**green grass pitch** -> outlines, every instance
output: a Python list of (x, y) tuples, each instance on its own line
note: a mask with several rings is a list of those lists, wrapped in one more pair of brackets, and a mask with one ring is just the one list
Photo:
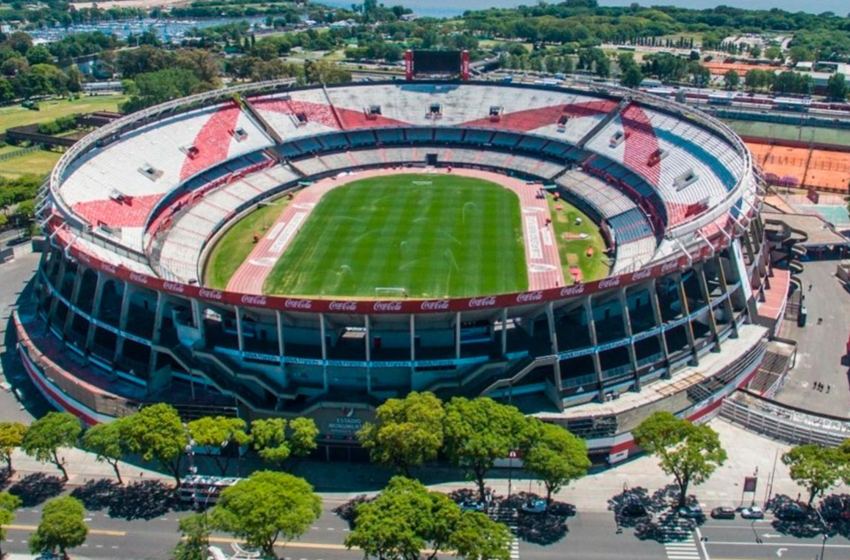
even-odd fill
[[(525, 291), (528, 284), (518, 198), (514, 193), (489, 181), (446, 174), (434, 175), (403, 174), (356, 181), (326, 193), (266, 279), (265, 293), (329, 297), (457, 297)], [(390, 295), (375, 288), (402, 288), (404, 292)]]

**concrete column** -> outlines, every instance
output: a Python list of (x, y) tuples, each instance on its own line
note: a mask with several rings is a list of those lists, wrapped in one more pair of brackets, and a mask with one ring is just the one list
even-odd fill
[(276, 330), (278, 349), (279, 356), (281, 357), (281, 363), (284, 363), (283, 359), (285, 355), (285, 345), (281, 312), (279, 310), (275, 310)]
[[(694, 365), (698, 365), (699, 361), (696, 348), (695, 341), (691, 320), (689, 318), (685, 323), (686, 336), (691, 350)], [(684, 283), (682, 275), (678, 273), (678, 290), (683, 316), (687, 316), (691, 314), (687, 300), (687, 295), (684, 287)]]
[(326, 362), (327, 358), (326, 328), (324, 314), (320, 313), (319, 315), (322, 357), (323, 363), (322, 367), (323, 375), (323, 389), (326, 393), (329, 389), (329, 385), (328, 370)]
[(461, 353), (461, 313), (457, 311), (455, 319), (455, 359), (460, 361)]
[[(410, 356), (411, 362), (415, 362), (416, 358), (415, 347), (415, 315), (411, 314), (409, 320), (410, 342)], [(413, 365), (411, 365), (411, 369), (414, 369)]]
[(724, 304), (724, 309), (731, 322), (732, 328), (732, 332), (730, 336), (733, 338), (738, 338), (738, 326), (734, 316), (734, 310), (731, 299), (732, 294), (730, 293), (723, 263), (723, 259), (718, 259), (718, 265), (719, 279), (723, 294), (725, 296), (723, 306)]
[(546, 312), (548, 329), (550, 334), (550, 345), (552, 354), (557, 355), (559, 351), (558, 347), (557, 332), (556, 334), (553, 306), (553, 302), (549, 302), (546, 306)]
[(365, 315), (364, 322), (365, 320), (365, 329), (366, 333), (365, 342), (365, 354), (367, 362), (371, 362), (371, 319), (369, 315)]
[(700, 264), (695, 269), (701, 294), (703, 298), (707, 303), (708, 307), (708, 314), (710, 331), (715, 342), (714, 351), (719, 352), (721, 349), (721, 345), (718, 334), (717, 322), (715, 317), (707, 282), (705, 276), (704, 265)]
[[(631, 339), (633, 332), (630, 321), (630, 312), (628, 308), (628, 302), (625, 288), (621, 288), (618, 293), (619, 300), (622, 311), (622, 318), (625, 335)], [(634, 342), (630, 340), (628, 347), (629, 357), (633, 372), (634, 378), (634, 390), (640, 391), (640, 381), (638, 371), (638, 366)]]
[(503, 357), (507, 354), (507, 316), (507, 308), (503, 308), (501, 314), (502, 327), (501, 338), (501, 353)]
[[(102, 295), (103, 287), (105, 283), (105, 276), (98, 272), (97, 275), (97, 281), (94, 294), (91, 314), (92, 320), (89, 324), (86, 340), (86, 348), (90, 348), (94, 340), (96, 325), (95, 327), (94, 319), (98, 317)], [(118, 348), (123, 345), (123, 337), (118, 336), (116, 344), (116, 359), (118, 355)]]
[(598, 397), (601, 402), (604, 401), (604, 390), (602, 376), (601, 362), (598, 351), (594, 348), (598, 345), (598, 339), (592, 311), (591, 296), (586, 296), (582, 303), (586, 318), (591, 345), (594, 349), (592, 356), (597, 385)]
[(166, 301), (166, 297), (161, 292), (157, 292), (157, 297), (154, 326), (152, 336), (152, 342), (155, 344), (159, 343), (160, 339), (160, 334), (162, 323), (162, 317)]
[(53, 284), (53, 287), (56, 293), (53, 298), (48, 313), (49, 322), (54, 322), (56, 310), (59, 302), (59, 296), (61, 293), (61, 286), (65, 273), (67, 260), (63, 258), (60, 260), (59, 271), (58, 275), (56, 275), (56, 279)]
[(243, 336), (242, 315), (241, 308), (235, 305), (234, 309), (236, 322), (237, 332), (237, 339), (238, 349), (240, 353), (244, 351), (244, 340)]
[(199, 337), (202, 345), (206, 348), (206, 328), (204, 320), (204, 310), (200, 301), (196, 299), (192, 299), (191, 304), (193, 316), (193, 321), (199, 333)]
[(663, 329), (663, 319), (660, 308), (657, 291), (657, 285), (656, 280), (653, 279), (649, 288), (650, 300), (655, 324), (659, 329), (658, 339), (667, 371), (664, 376), (669, 378), (669, 351)]

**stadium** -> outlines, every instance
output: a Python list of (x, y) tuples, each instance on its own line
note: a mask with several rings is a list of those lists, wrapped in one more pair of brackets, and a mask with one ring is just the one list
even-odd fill
[(586, 439), (595, 456), (616, 463), (633, 447), (629, 431), (648, 413), (662, 408), (696, 420), (711, 414), (726, 395), (749, 379), (762, 357), (768, 332), (762, 308), (770, 265), (759, 216), (762, 182), (744, 143), (723, 123), (672, 101), (617, 87), (424, 80), (299, 87), (288, 81), (241, 85), (189, 97), (137, 112), (94, 131), (66, 152), (45, 184), (38, 210), (48, 241), (36, 279), (34, 299), (15, 314), (19, 354), (31, 379), (49, 401), (91, 423), (104, 422), (152, 402), (169, 401), (187, 418), (203, 414), (237, 414), (244, 418), (308, 415), (316, 419), (328, 457), (357, 454), (353, 435), (382, 401), (414, 391), (431, 391), (442, 397), (487, 395), (564, 426)]

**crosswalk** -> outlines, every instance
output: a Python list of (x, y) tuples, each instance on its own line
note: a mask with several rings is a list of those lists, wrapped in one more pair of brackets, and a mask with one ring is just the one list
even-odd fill
[(665, 549), (668, 560), (700, 560), (701, 558), (697, 545), (692, 535), (689, 535), (687, 539), (679, 541), (672, 541), (664, 544)]
[(510, 548), (510, 560), (520, 560), (519, 547), (519, 540), (514, 536), (511, 541)]

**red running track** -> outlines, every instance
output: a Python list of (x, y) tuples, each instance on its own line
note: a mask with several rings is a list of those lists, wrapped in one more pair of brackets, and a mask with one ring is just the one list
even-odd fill
[[(228, 282), (227, 290), (232, 292), (261, 295), (265, 282), (273, 267), (308, 218), (311, 211), (325, 193), (335, 188), (357, 180), (380, 176), (424, 171), (417, 169), (395, 168), (360, 171), (321, 180), (298, 192)], [(523, 181), (500, 174), (478, 170), (464, 169), (453, 169), (450, 173), (457, 175), (478, 178), (499, 184), (516, 193), (520, 200), (522, 228), (526, 252), (529, 290), (540, 290), (565, 285), (553, 227), (545, 222), (551, 216), (546, 199), (539, 199), (535, 196), (541, 188), (540, 184), (528, 184)], [(446, 169), (432, 169), (424, 172), (435, 173), (449, 173)]]

